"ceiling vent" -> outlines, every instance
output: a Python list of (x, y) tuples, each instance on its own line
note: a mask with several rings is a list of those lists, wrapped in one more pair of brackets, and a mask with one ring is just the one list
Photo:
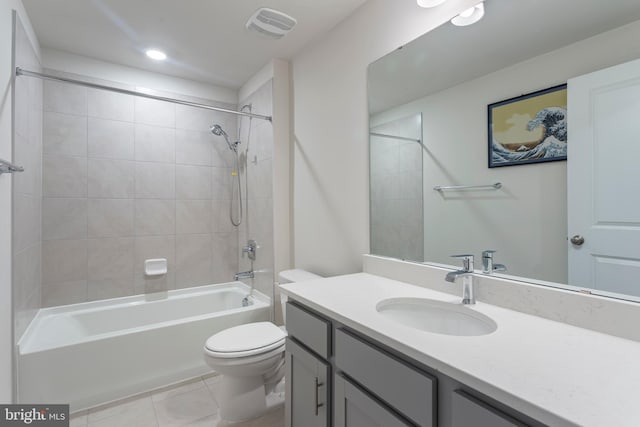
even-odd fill
[(265, 8), (261, 8), (256, 11), (248, 20), (246, 24), (246, 28), (263, 36), (275, 39), (279, 39), (293, 29), (297, 22), (296, 19), (282, 12), (273, 9)]

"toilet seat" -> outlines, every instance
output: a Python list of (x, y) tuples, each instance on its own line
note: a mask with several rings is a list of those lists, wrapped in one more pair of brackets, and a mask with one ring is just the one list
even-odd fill
[(230, 358), (241, 358), (266, 353), (285, 345), (286, 333), (280, 328), (269, 322), (256, 322), (254, 323), (244, 324), (227, 329), (213, 335), (206, 341), (205, 346), (206, 351), (210, 356), (223, 359)]

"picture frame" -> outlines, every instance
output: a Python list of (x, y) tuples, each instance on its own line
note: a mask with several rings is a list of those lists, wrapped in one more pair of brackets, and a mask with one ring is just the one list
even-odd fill
[(488, 167), (490, 168), (567, 160), (567, 85), (563, 84), (494, 103), (488, 105)]

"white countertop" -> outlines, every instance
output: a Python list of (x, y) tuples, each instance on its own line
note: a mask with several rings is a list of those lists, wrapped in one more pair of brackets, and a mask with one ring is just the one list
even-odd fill
[(385, 318), (376, 311), (375, 306), (382, 298), (415, 297), (459, 303), (462, 298), (421, 287), (365, 273), (359, 273), (318, 280), (281, 285), (282, 293), (382, 343), (394, 348), (410, 357), (539, 421), (553, 426), (638, 427), (640, 423), (640, 343), (479, 302), (469, 307), (492, 318), (499, 325), (495, 332), (482, 336), (451, 336), (426, 332), (402, 325)]

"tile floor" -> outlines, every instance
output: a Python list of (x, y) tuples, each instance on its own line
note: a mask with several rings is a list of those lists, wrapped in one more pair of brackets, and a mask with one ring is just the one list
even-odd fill
[(175, 427), (181, 426), (206, 427), (284, 427), (284, 406), (279, 406), (258, 419), (231, 425), (220, 420), (218, 408), (215, 398), (219, 384), (219, 376), (200, 378), (119, 401), (103, 406), (73, 414), (70, 423), (70, 427)]

